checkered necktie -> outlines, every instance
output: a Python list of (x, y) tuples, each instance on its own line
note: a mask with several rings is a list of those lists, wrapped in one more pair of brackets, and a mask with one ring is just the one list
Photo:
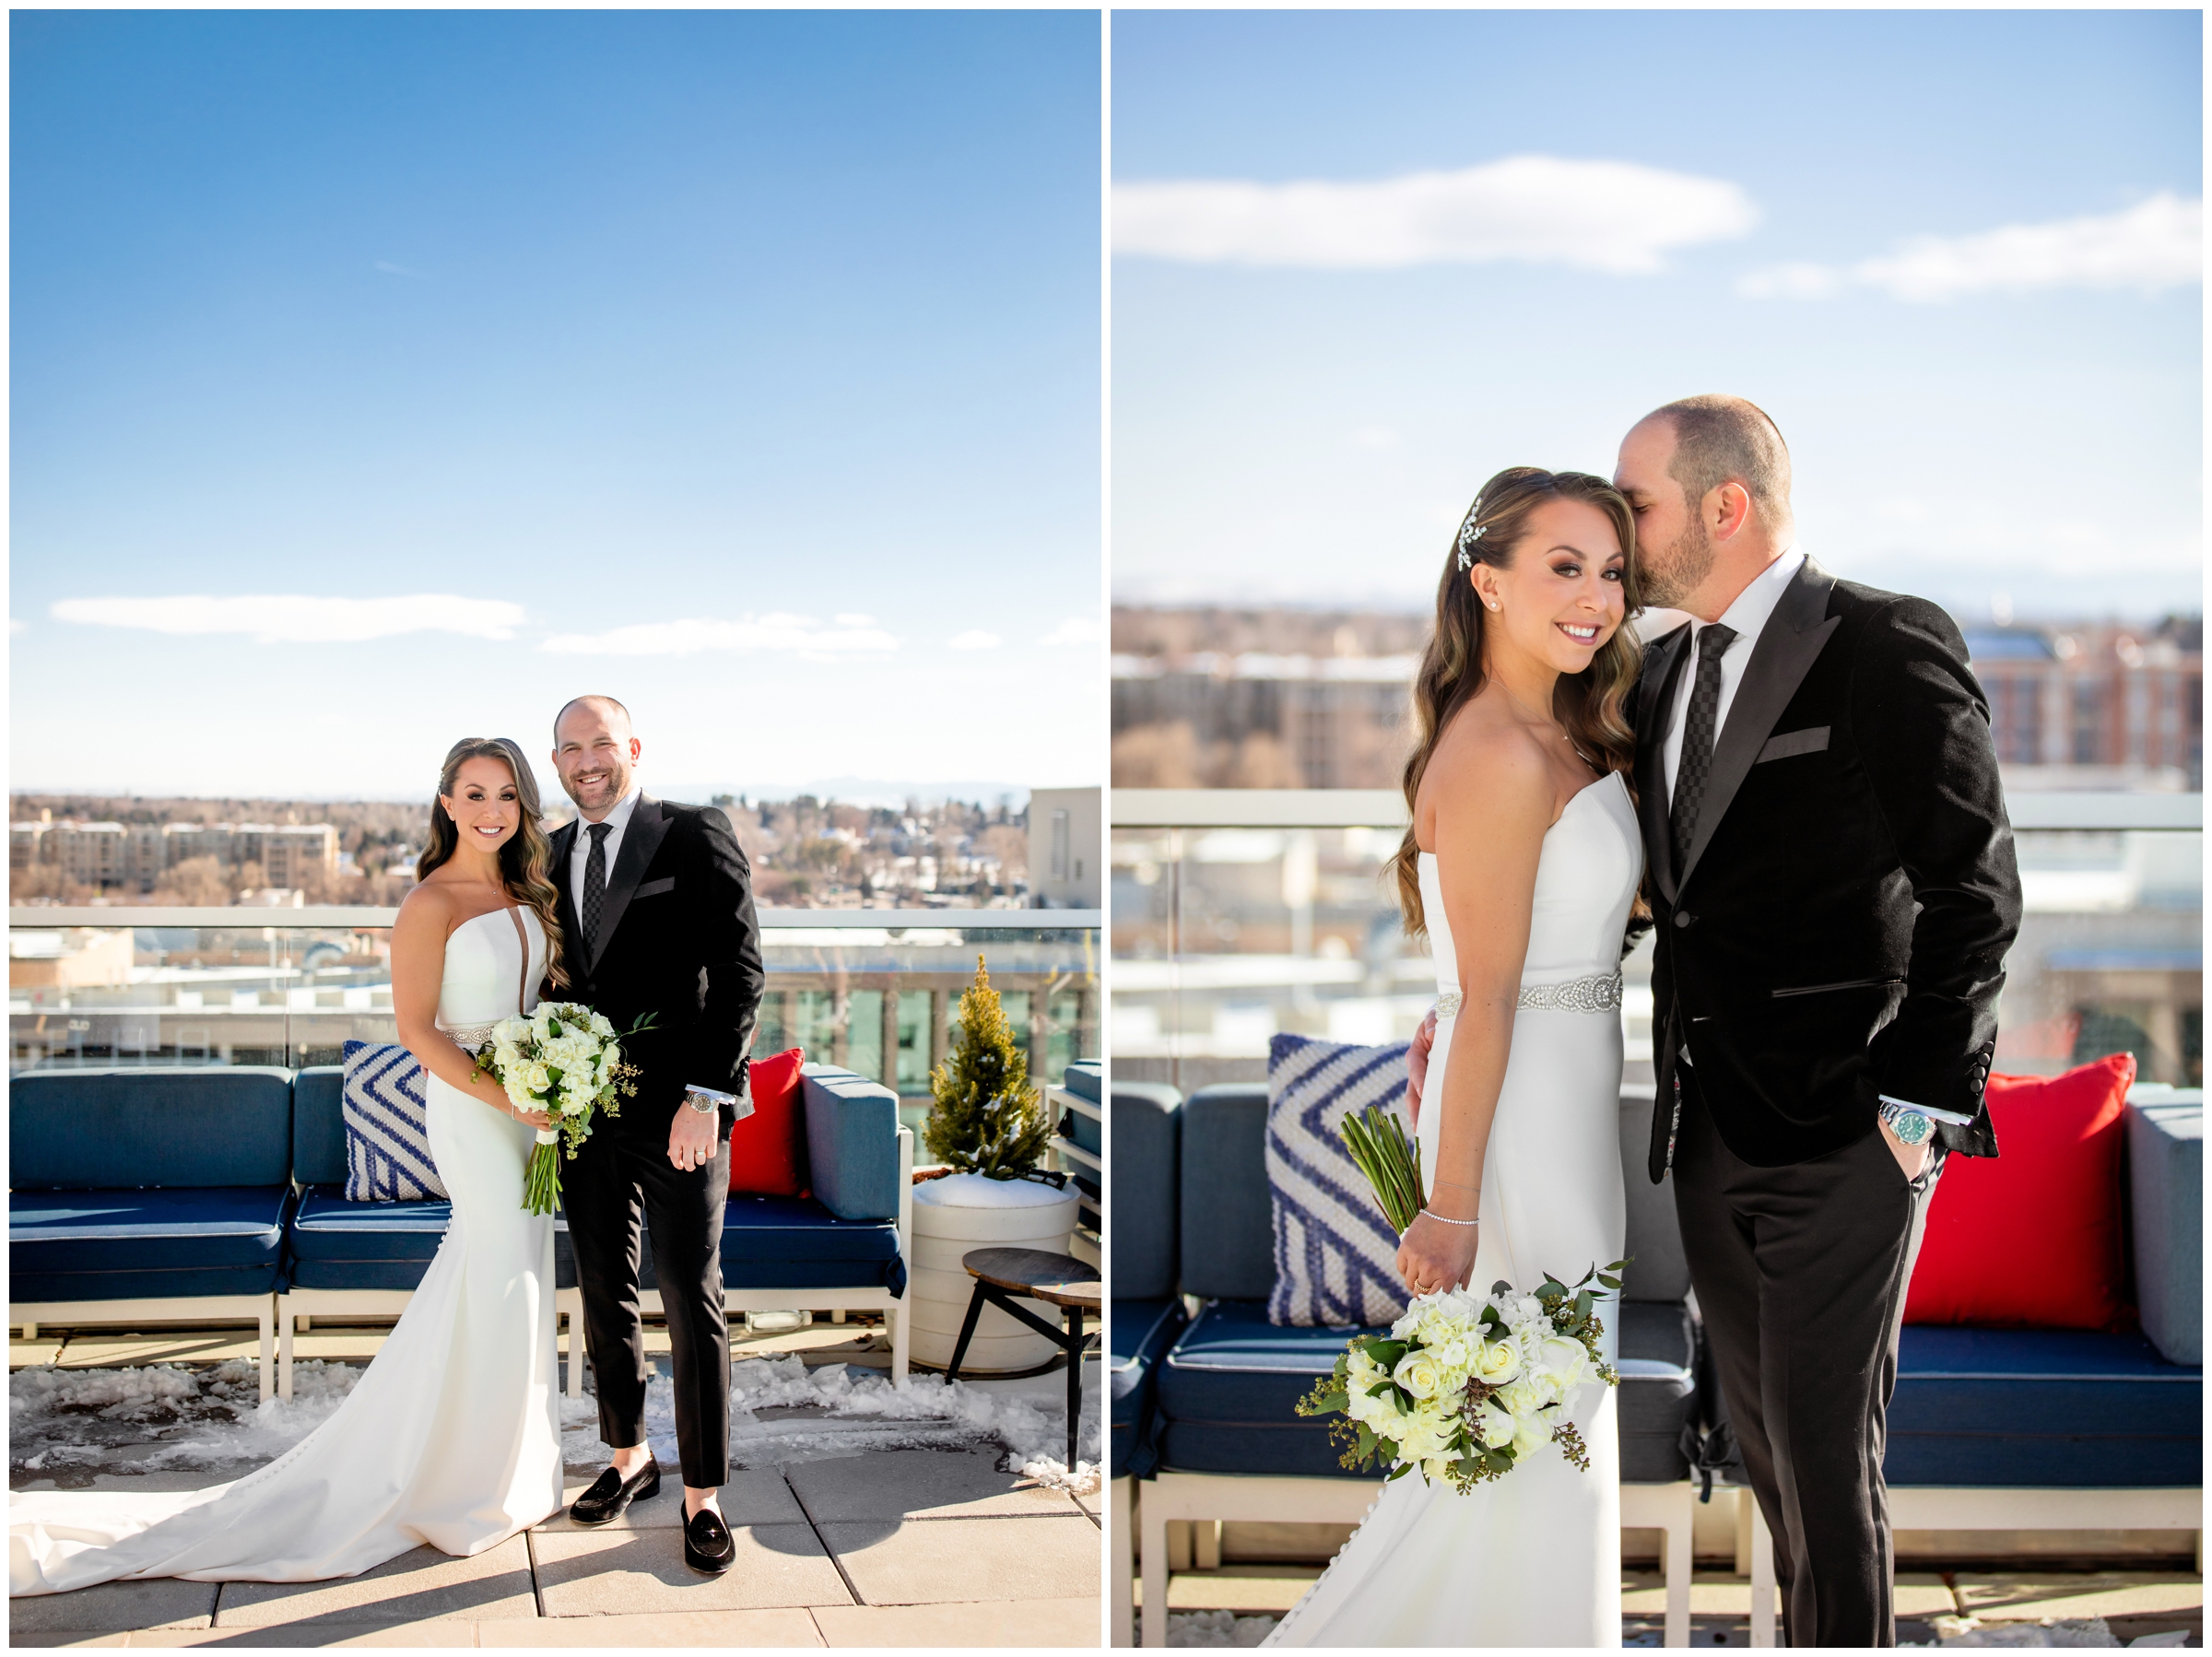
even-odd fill
[(612, 824), (601, 822), (585, 826), (592, 841), (587, 857), (581, 899), (581, 917), (586, 942), (594, 957), (598, 950), (601, 916), (606, 884), (606, 839), (612, 831)]
[(1677, 879), (1686, 864), (1696, 830), (1713, 752), (1723, 654), (1737, 635), (1733, 629), (1717, 622), (1703, 628), (1698, 635), (1698, 654), (1671, 807), (1670, 828)]

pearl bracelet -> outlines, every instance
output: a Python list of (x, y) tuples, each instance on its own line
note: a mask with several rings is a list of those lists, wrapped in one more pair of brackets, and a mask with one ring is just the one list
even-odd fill
[(1432, 1211), (1424, 1207), (1418, 1211), (1422, 1215), (1448, 1225), (1465, 1227), (1472, 1227), (1479, 1224), (1479, 1217), (1465, 1220), (1454, 1219), (1436, 1214)]

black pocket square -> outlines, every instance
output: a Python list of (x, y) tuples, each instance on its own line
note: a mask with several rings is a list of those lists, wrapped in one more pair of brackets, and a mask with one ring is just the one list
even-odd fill
[(1772, 736), (1759, 752), (1754, 763), (1762, 763), (1789, 757), (1827, 750), (1830, 741), (1830, 726), (1806, 728)]
[(666, 877), (642, 884), (637, 887), (632, 895), (634, 899), (660, 894), (673, 889), (676, 884), (675, 877)]

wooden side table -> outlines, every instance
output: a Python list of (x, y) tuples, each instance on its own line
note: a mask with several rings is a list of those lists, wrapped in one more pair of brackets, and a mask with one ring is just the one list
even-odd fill
[[(1101, 1308), (1102, 1285), (1095, 1266), (1069, 1255), (1031, 1249), (998, 1247), (970, 1251), (963, 1258), (962, 1266), (976, 1280), (963, 1325), (945, 1378), (955, 1381), (986, 1301), (1060, 1346), (1066, 1357), (1068, 1370), (1068, 1469), (1076, 1467), (1081, 1397), (1081, 1358), (1086, 1349), (1099, 1339), (1100, 1330), (1084, 1333), (1083, 1322), (1086, 1311), (1096, 1321)], [(1065, 1331), (1054, 1327), (1014, 1301), (1016, 1294), (1062, 1308), (1067, 1323)]]

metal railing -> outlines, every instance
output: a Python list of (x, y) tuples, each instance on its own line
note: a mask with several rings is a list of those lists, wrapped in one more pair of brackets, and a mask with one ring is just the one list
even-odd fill
[[(366, 906), (174, 908), (119, 904), (10, 908), (10, 1066), (262, 1063), (290, 1067), (337, 1062), (347, 1040), (393, 1040), (387, 938), (396, 910)], [(1069, 1062), (1100, 1056), (1100, 911), (1092, 910), (900, 909), (851, 910), (770, 909), (759, 911), (767, 985), (754, 1052), (768, 1054), (792, 1046), (884, 1081), (908, 1100), (901, 1114), (917, 1121), (925, 1108), (929, 1072), (945, 1058), (959, 1002), (982, 956), (1039, 1081), (1056, 1080)]]

